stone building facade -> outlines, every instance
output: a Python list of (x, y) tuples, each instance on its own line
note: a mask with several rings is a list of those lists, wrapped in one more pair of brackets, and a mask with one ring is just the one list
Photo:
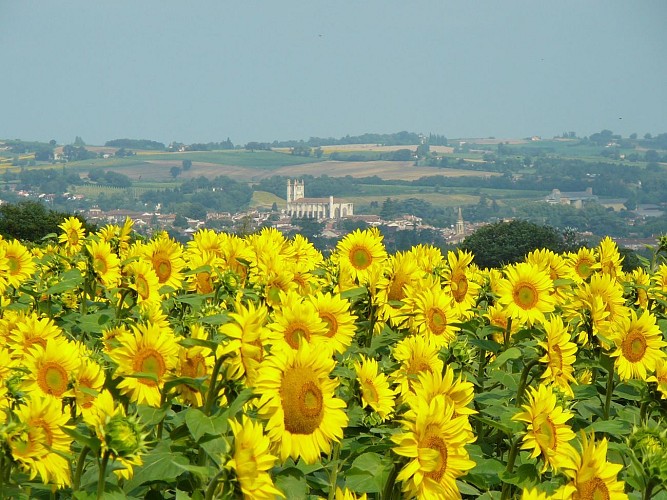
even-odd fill
[(329, 196), (328, 198), (308, 198), (304, 197), (305, 191), (304, 181), (294, 180), (293, 182), (288, 178), (287, 185), (287, 199), (286, 214), (292, 217), (303, 218), (328, 219), (340, 219), (354, 215), (353, 208), (353, 203), (349, 202)]

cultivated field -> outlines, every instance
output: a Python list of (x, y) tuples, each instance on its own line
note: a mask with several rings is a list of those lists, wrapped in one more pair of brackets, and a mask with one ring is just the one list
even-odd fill
[(447, 177), (472, 176), (486, 177), (495, 176), (501, 174), (483, 171), (474, 171), (458, 169), (427, 167), (415, 167), (412, 161), (405, 162), (389, 161), (350, 162), (340, 161), (324, 161), (316, 163), (284, 167), (274, 170), (270, 175), (294, 176), (309, 175), (317, 176), (326, 175), (334, 177), (343, 177), (348, 175), (354, 177), (362, 177), (377, 176), (386, 180), (413, 180), (426, 176), (441, 175)]

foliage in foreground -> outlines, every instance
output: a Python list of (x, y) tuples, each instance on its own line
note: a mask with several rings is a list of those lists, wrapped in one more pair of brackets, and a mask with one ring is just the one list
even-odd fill
[(61, 225), (58, 240), (28, 249), (16, 240), (0, 240), (1, 338), (0, 493), (3, 497), (146, 498), (355, 498), (359, 497), (494, 498), (647, 498), (665, 494), (667, 462), (665, 333), (667, 329), (667, 242), (663, 237), (651, 262), (629, 274), (623, 273), (617, 247), (607, 238), (595, 249), (560, 255), (541, 249), (502, 269), (478, 269), (464, 250), (443, 256), (437, 248), (421, 246), (389, 256), (377, 231), (356, 231), (340, 241), (333, 255), (326, 260), (302, 236), (289, 240), (270, 229), (244, 239), (202, 230), (185, 247), (160, 234), (149, 241), (134, 241), (130, 222), (86, 235), (79, 220), (70, 218)]

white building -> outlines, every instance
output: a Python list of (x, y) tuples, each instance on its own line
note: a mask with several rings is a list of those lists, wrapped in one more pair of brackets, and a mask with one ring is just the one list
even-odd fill
[(287, 201), (286, 214), (292, 217), (303, 218), (330, 219), (339, 219), (354, 215), (353, 210), (353, 203), (343, 201), (332, 196), (328, 198), (306, 198), (305, 195), (304, 181), (293, 180), (293, 184), (288, 178), (287, 185)]

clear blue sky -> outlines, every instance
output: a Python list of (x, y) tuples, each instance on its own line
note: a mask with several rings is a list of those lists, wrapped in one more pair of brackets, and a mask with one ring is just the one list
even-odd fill
[(203, 142), (231, 139), (236, 143), (290, 139), (407, 131), (444, 134), (448, 137), (522, 137), (536, 134), (548, 137), (570, 130), (586, 136), (606, 128), (622, 135), (667, 132), (667, 0), (618, 1), (580, 0), (537, 1), (497, 0), (203, 0), (192, 2), (165, 0), (54, 1), (0, 0), (0, 138), (17, 138), (71, 143), (78, 134), (90, 145), (116, 138), (144, 138), (162, 141)]

